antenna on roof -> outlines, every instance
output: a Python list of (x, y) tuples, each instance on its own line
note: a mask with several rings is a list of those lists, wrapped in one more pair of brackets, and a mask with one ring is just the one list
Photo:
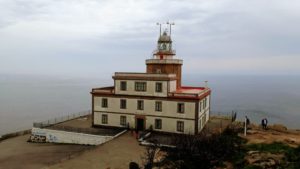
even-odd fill
[(155, 24), (160, 26), (160, 37), (161, 35), (161, 23), (158, 22)]
[(166, 24), (167, 24), (171, 27), (169, 27), (170, 35), (171, 37), (171, 29), (172, 25), (176, 25), (174, 24), (176, 23), (172, 22), (167, 21)]

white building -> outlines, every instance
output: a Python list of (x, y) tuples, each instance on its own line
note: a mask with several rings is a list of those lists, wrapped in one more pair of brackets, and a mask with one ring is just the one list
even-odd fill
[(206, 87), (190, 87), (181, 85), (181, 69), (183, 61), (175, 58), (175, 52), (172, 48), (172, 41), (170, 36), (165, 32), (159, 36), (157, 49), (153, 53), (153, 58), (146, 60), (147, 69), (146, 73), (116, 72), (112, 78), (114, 79), (114, 86), (109, 87), (97, 88), (92, 89), (91, 93), (92, 97), (92, 106), (93, 126), (110, 127), (128, 127), (139, 130), (153, 129), (155, 131), (174, 133), (196, 134), (202, 130), (209, 118), (210, 106), (210, 98), (211, 90)]

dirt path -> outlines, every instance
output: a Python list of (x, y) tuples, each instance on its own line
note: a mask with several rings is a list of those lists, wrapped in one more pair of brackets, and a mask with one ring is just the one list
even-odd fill
[(84, 168), (93, 169), (121, 169), (128, 168), (130, 162), (133, 161), (142, 164), (141, 156), (144, 154), (145, 147), (139, 145), (137, 140), (128, 132), (118, 138), (99, 146), (92, 150), (83, 153), (75, 158), (49, 167), (49, 168), (54, 169), (60, 168), (61, 169), (80, 169)]

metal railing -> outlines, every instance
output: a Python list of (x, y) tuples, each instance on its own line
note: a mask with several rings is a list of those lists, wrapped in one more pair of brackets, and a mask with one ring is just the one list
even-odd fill
[(75, 113), (60, 117), (58, 117), (44, 121), (40, 122), (35, 122), (33, 123), (33, 127), (42, 128), (46, 127), (59, 123), (70, 120), (91, 114), (91, 110), (86, 110), (88, 111), (84, 111)]
[(210, 111), (210, 115), (213, 116), (217, 116), (226, 118), (231, 119), (232, 123), (233, 122), (235, 121), (237, 117), (237, 113), (236, 111), (226, 112), (214, 111)]

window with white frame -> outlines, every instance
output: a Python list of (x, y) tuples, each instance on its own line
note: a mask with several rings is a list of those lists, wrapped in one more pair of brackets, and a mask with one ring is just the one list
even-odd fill
[(155, 111), (157, 111), (161, 112), (162, 110), (162, 102), (160, 101), (156, 101), (155, 104)]
[(199, 112), (203, 111), (202, 110), (202, 101), (200, 101), (199, 104)]
[(120, 109), (126, 109), (126, 99), (121, 99), (120, 102)]
[(120, 116), (120, 125), (122, 126), (126, 126), (127, 121), (126, 116)]
[(182, 121), (177, 121), (177, 131), (180, 132), (184, 132), (184, 122)]
[(162, 120), (160, 119), (155, 119), (155, 129), (162, 129)]
[(146, 86), (147, 88), (146, 82), (135, 82), (135, 91), (146, 91)]
[(162, 83), (160, 82), (156, 82), (155, 89), (156, 92), (161, 93), (162, 91)]
[(102, 114), (102, 124), (108, 124), (108, 115), (106, 114)]
[(184, 103), (178, 103), (177, 106), (177, 112), (180, 113), (184, 113)]
[(137, 100), (137, 110), (144, 110), (144, 100)]
[(103, 108), (107, 108), (108, 106), (108, 99), (106, 98), (102, 98), (102, 106)]
[(120, 84), (120, 90), (125, 91), (127, 90), (127, 82), (125, 81), (121, 81)]

